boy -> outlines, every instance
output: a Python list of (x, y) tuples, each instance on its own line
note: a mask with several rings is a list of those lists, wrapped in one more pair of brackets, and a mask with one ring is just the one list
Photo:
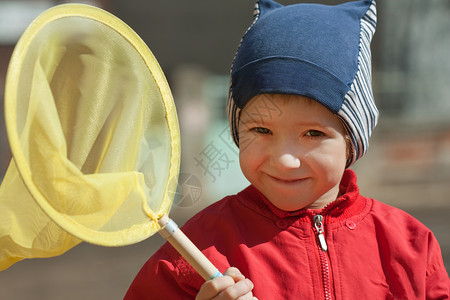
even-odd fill
[(431, 232), (408, 214), (359, 194), (355, 173), (348, 168), (367, 151), (369, 139), (378, 117), (371, 90), (370, 42), (375, 30), (376, 18), (375, 2), (371, 1), (352, 2), (336, 6), (302, 4), (283, 6), (271, 0), (259, 0), (256, 7), (255, 21), (243, 37), (232, 67), (228, 113), (233, 138), (238, 146), (241, 169), (252, 185), (236, 195), (227, 197), (202, 211), (185, 224), (183, 231), (225, 275), (206, 282), (167, 243), (142, 267), (124, 299), (266, 299), (448, 299), (450, 282), (442, 260), (439, 245)]

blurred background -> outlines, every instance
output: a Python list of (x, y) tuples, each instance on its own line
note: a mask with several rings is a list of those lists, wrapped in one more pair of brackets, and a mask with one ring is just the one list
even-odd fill
[[(450, 47), (450, 2), (446, 0), (378, 0), (378, 27), (372, 44), (374, 94), (381, 116), (368, 153), (353, 168), (358, 174), (361, 193), (405, 210), (420, 220), (434, 232), (440, 243), (447, 269), (450, 270), (450, 227), (446, 221), (450, 214), (450, 62), (447, 55)], [(236, 148), (230, 139), (225, 113), (230, 66), (241, 37), (251, 22), (254, 4), (254, 0), (189, 0), (129, 0), (95, 0), (89, 1), (76, 1), (100, 7), (118, 16), (140, 35), (155, 55), (166, 75), (174, 95), (181, 127), (182, 161), (178, 193), (170, 216), (180, 225), (199, 210), (226, 195), (237, 192), (249, 184), (240, 173)], [(138, 244), (119, 248), (104, 248), (83, 243), (60, 257), (20, 261), (0, 274), (0, 299), (20, 300), (25, 299), (122, 299), (133, 278), (148, 258), (164, 242), (158, 235)], [(18, 39), (29, 23), (43, 10), (68, 1), (0, 0), (0, 99), (3, 99), (5, 76), (11, 54)], [(3, 118), (3, 105), (0, 105), (0, 180), (4, 175), (11, 159)], [(302, 1), (336, 4), (344, 1)], [(283, 4), (296, 3), (300, 1), (279, 1)]]

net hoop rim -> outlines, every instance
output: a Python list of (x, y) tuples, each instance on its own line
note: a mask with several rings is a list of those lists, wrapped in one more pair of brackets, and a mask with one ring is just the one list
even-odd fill
[(101, 232), (87, 228), (55, 210), (46, 200), (34, 183), (32, 177), (32, 173), (22, 150), (17, 128), (16, 109), (16, 103), (19, 79), (23, 60), (33, 40), (41, 29), (51, 22), (68, 17), (78, 17), (85, 18), (99, 22), (113, 29), (132, 45), (140, 55), (153, 77), (160, 92), (163, 102), (170, 135), (170, 160), (169, 173), (164, 194), (163, 206), (157, 214), (157, 218), (168, 213), (171, 207), (177, 186), (180, 162), (180, 134), (176, 109), (171, 91), (165, 76), (156, 58), (138, 34), (120, 19), (106, 11), (97, 7), (84, 4), (71, 3), (54, 6), (41, 13), (28, 27), (21, 36), (15, 47), (10, 60), (6, 77), (5, 90), (5, 117), (6, 129), (11, 150), (18, 171), (30, 193), (45, 213), (56, 223), (66, 231), (86, 242), (103, 246), (119, 246), (132, 244), (143, 240), (154, 234), (160, 227), (157, 221), (149, 217), (154, 214), (145, 203), (143, 209), (149, 218), (149, 222), (134, 226), (123, 230), (110, 232)]

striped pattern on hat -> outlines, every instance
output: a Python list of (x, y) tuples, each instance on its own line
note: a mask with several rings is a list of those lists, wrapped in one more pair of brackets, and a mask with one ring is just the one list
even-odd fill
[[(352, 152), (347, 163), (347, 168), (366, 153), (369, 145), (369, 139), (378, 120), (378, 112), (373, 97), (371, 81), (371, 60), (370, 43), (376, 28), (376, 6), (375, 1), (363, 1), (347, 3), (337, 7), (338, 14), (332, 9), (325, 9), (299, 4), (282, 12), (295, 17), (299, 14), (304, 14), (306, 10), (310, 9), (313, 15), (331, 20), (342, 20), (342, 14), (352, 23), (356, 14), (362, 13), (359, 22), (359, 43), (344, 44), (342, 37), (330, 36), (321, 36), (321, 40), (317, 40), (317, 48), (321, 49), (323, 38), (330, 39), (330, 45), (353, 50), (357, 53), (357, 61), (350, 60), (346, 61), (350, 56), (343, 56), (343, 60), (335, 64), (333, 57), (318, 67), (303, 58), (309, 54), (299, 47), (300, 53), (278, 49), (270, 43), (264, 44), (264, 49), (252, 49), (255, 35), (261, 41), (266, 42), (273, 37), (265, 37), (263, 30), (270, 30), (274, 27), (286, 28), (286, 22), (281, 25), (274, 22), (267, 27), (262, 20), (264, 27), (255, 25), (262, 16), (285, 6), (271, 0), (261, 0), (256, 3), (253, 22), (244, 35), (240, 43), (232, 66), (229, 98), (227, 105), (227, 112), (233, 139), (239, 147), (238, 126), (240, 111), (253, 96), (264, 93), (287, 93), (310, 97), (327, 107), (341, 119), (349, 135), (352, 146)], [(293, 30), (297, 30), (296, 34), (300, 34), (298, 43), (302, 45), (310, 38), (316, 28), (312, 27), (302, 27), (298, 24), (292, 24)], [(284, 65), (292, 56), (292, 76), (297, 80), (294, 84), (288, 80), (275, 78)], [(313, 87), (305, 87), (298, 83), (306, 82), (311, 74), (319, 78)], [(339, 34), (345, 33), (348, 25), (344, 21), (341, 25)], [(322, 63), (326, 56), (316, 58), (316, 62)], [(270, 81), (268, 85), (262, 86), (259, 82), (267, 82), (266, 78)], [(354, 29), (349, 28), (349, 35), (355, 34)], [(274, 37), (282, 43), (286, 41), (282, 38)], [(349, 69), (340, 73), (344, 66)], [(322, 30), (320, 21), (317, 30)], [(245, 40), (250, 30), (250, 37)], [(244, 42), (244, 50), (240, 50)], [(267, 49), (267, 53), (259, 54)]]
[(351, 139), (352, 147), (352, 155), (347, 163), (348, 167), (352, 164), (366, 153), (369, 145), (369, 139), (378, 121), (379, 113), (374, 101), (372, 87), (370, 42), (375, 32), (376, 26), (376, 5), (374, 1), (367, 12), (361, 20), (361, 24), (360, 49), (358, 59), (358, 70), (349, 92), (345, 95), (345, 99), (341, 109), (337, 114), (342, 120)]

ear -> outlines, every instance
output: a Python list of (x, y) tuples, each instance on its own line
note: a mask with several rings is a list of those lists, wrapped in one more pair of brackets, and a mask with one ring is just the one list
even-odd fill
[(283, 5), (272, 0), (258, 0), (255, 6), (255, 18), (259, 18), (258, 17), (263, 15), (270, 11), (278, 8), (283, 7)]

